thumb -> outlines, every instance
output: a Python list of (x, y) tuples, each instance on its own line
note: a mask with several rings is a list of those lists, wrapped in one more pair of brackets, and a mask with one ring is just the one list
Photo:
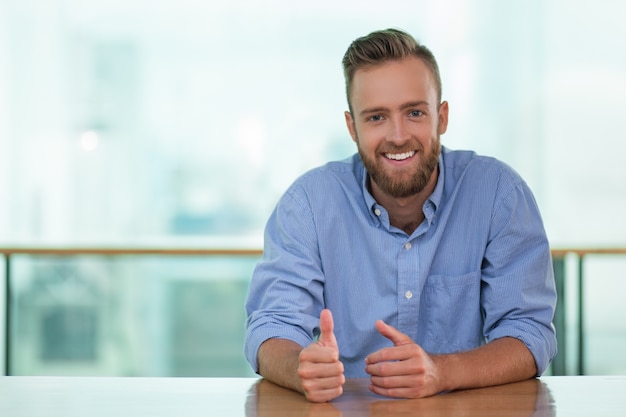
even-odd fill
[(378, 331), (382, 335), (388, 339), (396, 346), (404, 345), (413, 343), (412, 339), (407, 335), (394, 328), (394, 327), (385, 323), (381, 320), (377, 320), (375, 324)]
[(334, 327), (334, 323), (333, 318), (331, 311), (327, 309), (322, 309), (320, 316), (320, 335), (318, 341), (322, 346), (338, 348), (337, 342), (333, 331)]

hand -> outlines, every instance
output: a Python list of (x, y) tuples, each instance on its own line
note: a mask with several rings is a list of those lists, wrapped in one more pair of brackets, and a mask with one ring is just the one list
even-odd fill
[(390, 325), (385, 324), (382, 320), (377, 320), (376, 325), (377, 330), (392, 342), (395, 346), (381, 349), (367, 356), (365, 360), (366, 364), (366, 372), (371, 375), (370, 379), (371, 383), (370, 390), (377, 394), (390, 397), (407, 398), (418, 398), (430, 396), (441, 392), (440, 372), (432, 357), (427, 354), (421, 347), (412, 341), (410, 337), (402, 333)]
[(333, 318), (330, 310), (324, 309), (320, 315), (320, 335), (318, 340), (301, 351), (299, 357), (298, 375), (303, 392), (308, 400), (315, 402), (324, 402), (329, 401), (339, 396), (344, 392), (342, 387), (345, 382), (344, 369), (343, 365), (339, 358), (339, 350), (333, 330)]

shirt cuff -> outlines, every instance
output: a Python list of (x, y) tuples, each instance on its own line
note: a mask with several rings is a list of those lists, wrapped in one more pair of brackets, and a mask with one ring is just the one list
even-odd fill
[(313, 341), (304, 332), (292, 327), (277, 325), (273, 323), (266, 323), (256, 325), (248, 330), (245, 341), (244, 352), (247, 360), (251, 366), (254, 372), (258, 373), (258, 351), (262, 343), (271, 338), (279, 338), (293, 341), (303, 347), (307, 346)]

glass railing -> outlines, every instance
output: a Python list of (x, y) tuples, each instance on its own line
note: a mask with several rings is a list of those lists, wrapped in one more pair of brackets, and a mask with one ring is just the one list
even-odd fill
[[(263, 252), (259, 248), (237, 249), (81, 247), (77, 248), (22, 247), (18, 248), (0, 248), (4, 265), (4, 353), (4, 374), (10, 375), (227, 376), (249, 376), (253, 374), (243, 357), (245, 312), (243, 306), (252, 270)], [(559, 353), (550, 370), (553, 375), (626, 373), (626, 369), (616, 367), (626, 346), (626, 326), (620, 318), (625, 316), (620, 288), (626, 289), (626, 249), (587, 249), (574, 248), (552, 250), (559, 297), (555, 323), (559, 340)]]
[(626, 287), (626, 248), (567, 248), (553, 249), (552, 253), (558, 297), (558, 302), (554, 322), (557, 332), (559, 352), (552, 365), (553, 373), (557, 375), (620, 374), (626, 373), (626, 362), (621, 358), (626, 348), (626, 309), (624, 298)]
[(244, 301), (252, 270), (262, 251), (254, 249), (172, 249), (150, 248), (12, 248), (3, 249), (5, 273), (5, 375), (49, 375), (200, 376), (248, 376), (252, 373), (243, 357), (243, 343), (245, 318)]

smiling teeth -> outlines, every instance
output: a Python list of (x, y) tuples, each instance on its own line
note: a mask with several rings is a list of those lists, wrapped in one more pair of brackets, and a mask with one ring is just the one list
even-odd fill
[(412, 151), (408, 152), (397, 154), (386, 153), (385, 156), (386, 158), (394, 160), (403, 160), (407, 159), (411, 157), (415, 154), (415, 151)]

